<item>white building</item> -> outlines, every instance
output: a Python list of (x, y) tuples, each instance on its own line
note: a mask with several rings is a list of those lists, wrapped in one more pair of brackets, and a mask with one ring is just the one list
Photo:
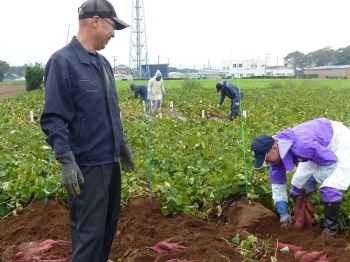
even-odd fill
[(243, 60), (222, 60), (222, 70), (228, 72), (228, 76), (229, 74), (233, 78), (251, 77), (258, 76), (295, 76), (294, 69), (283, 66), (270, 66), (264, 62), (266, 60), (262, 60), (258, 57), (257, 59)]
[(183, 78), (183, 74), (180, 72), (169, 72), (169, 78)]

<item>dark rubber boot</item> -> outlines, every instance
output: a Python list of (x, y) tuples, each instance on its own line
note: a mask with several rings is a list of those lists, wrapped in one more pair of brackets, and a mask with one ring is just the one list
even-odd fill
[(324, 224), (325, 228), (320, 236), (335, 237), (338, 227), (338, 222), (340, 211), (341, 203), (340, 201), (338, 202), (328, 202), (330, 203), (325, 202), (324, 205), (324, 214), (325, 220)]

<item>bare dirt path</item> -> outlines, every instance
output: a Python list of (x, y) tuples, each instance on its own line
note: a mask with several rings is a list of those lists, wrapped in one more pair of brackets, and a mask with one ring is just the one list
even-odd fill
[(0, 100), (1, 100), (14, 96), (16, 93), (25, 91), (26, 89), (25, 85), (20, 85), (16, 86), (8, 85), (9, 86), (5, 85), (7, 86), (0, 86)]
[[(315, 225), (298, 230), (293, 228), (288, 232), (281, 232), (279, 226), (279, 217), (259, 203), (249, 200), (240, 200), (229, 206), (225, 222), (215, 216), (206, 221), (198, 217), (183, 214), (165, 217), (161, 213), (161, 201), (154, 196), (151, 203), (149, 195), (131, 199), (121, 214), (109, 258), (113, 262), (121, 261), (126, 262), (213, 262), (236, 262), (249, 261), (272, 262), (271, 256), (276, 258), (277, 262), (294, 262), (307, 261), (294, 258), (294, 252), (284, 253), (274, 249), (277, 241), (302, 247), (304, 251), (325, 251), (329, 261), (348, 262), (350, 257), (349, 242), (349, 237), (340, 232), (337, 238), (320, 237), (322, 229)], [(40, 200), (35, 202), (16, 217), (0, 220), (0, 262), (6, 262), (25, 261), (13, 259), (19, 248), (28, 244), (39, 243), (47, 239), (71, 241), (68, 209), (60, 200), (50, 200), (46, 203)], [(269, 250), (261, 245), (255, 249), (240, 248), (230, 240), (238, 233), (240, 238), (246, 240), (251, 234), (259, 239), (269, 240), (270, 246)], [(161, 241), (180, 242), (185, 247), (178, 252), (165, 251), (160, 254), (150, 248)], [(50, 258), (66, 258), (69, 262), (72, 255), (70, 246), (56, 247), (47, 254)], [(266, 254), (262, 259), (247, 259), (260, 254)], [(241, 254), (249, 255), (246, 260)], [(245, 250), (250, 252), (240, 252)]]

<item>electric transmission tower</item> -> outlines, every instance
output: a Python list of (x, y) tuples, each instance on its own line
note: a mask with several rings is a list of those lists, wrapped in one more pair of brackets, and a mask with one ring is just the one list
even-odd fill
[[(144, 78), (147, 71), (148, 73), (148, 60), (147, 55), (148, 51), (147, 48), (146, 27), (143, 0), (133, 0), (132, 3), (131, 29), (130, 40), (130, 46), (129, 65), (132, 75), (136, 78)], [(145, 65), (144, 69), (142, 69), (142, 65)]]

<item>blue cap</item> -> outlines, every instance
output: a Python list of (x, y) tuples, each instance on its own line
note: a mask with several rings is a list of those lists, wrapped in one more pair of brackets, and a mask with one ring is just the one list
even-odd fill
[(263, 134), (255, 138), (254, 139), (251, 145), (251, 150), (255, 158), (254, 167), (254, 168), (258, 169), (262, 167), (264, 163), (267, 154), (275, 143), (275, 139), (271, 136)]

